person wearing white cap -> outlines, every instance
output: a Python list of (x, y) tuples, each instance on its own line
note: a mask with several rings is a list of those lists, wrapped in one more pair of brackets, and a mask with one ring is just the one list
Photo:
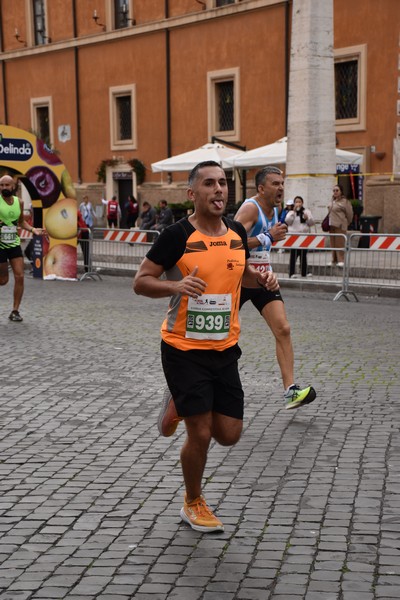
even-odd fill
[[(304, 208), (304, 202), (302, 196), (296, 196), (294, 202), (294, 207), (286, 214), (286, 223), (288, 226), (289, 233), (297, 234), (298, 233), (309, 233), (311, 228), (315, 223), (310, 210)], [(290, 252), (289, 275), (290, 278), (295, 277), (296, 265), (297, 258), (300, 257), (301, 274), (302, 278), (307, 276), (307, 249), (303, 248), (291, 248)]]
[[(285, 223), (286, 217), (289, 211), (293, 210), (294, 202), (294, 200), (290, 199), (288, 199), (285, 203), (285, 204), (280, 213), (279, 214), (279, 222), (281, 223)], [(283, 252), (282, 248), (281, 251)]]

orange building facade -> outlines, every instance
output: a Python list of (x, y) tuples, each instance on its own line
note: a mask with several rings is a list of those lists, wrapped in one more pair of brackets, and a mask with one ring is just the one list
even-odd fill
[[(125, 196), (132, 192), (155, 202), (160, 198), (182, 200), (186, 174), (175, 173), (169, 180), (151, 172), (151, 163), (198, 147), (210, 141), (213, 136), (250, 149), (273, 142), (286, 135), (292, 1), (255, 0), (1, 0), (0, 122), (34, 132), (45, 139), (59, 152), (80, 192), (92, 190), (100, 202), (101, 194)], [(400, 0), (374, 0), (371, 11), (371, 0), (334, 0), (334, 41), (337, 112), (337, 146), (364, 154), (364, 172), (391, 174), (393, 169), (393, 142), (400, 137)], [(141, 184), (141, 165), (146, 168), (144, 182), (137, 188), (133, 167)], [(98, 183), (98, 170), (105, 181)]]

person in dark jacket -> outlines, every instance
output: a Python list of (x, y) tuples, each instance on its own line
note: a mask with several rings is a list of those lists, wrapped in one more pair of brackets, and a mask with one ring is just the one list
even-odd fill
[(148, 203), (150, 202), (144, 201), (142, 207), (142, 211), (140, 215), (141, 222), (140, 227), (143, 230), (151, 230), (156, 221), (156, 212), (154, 208)]

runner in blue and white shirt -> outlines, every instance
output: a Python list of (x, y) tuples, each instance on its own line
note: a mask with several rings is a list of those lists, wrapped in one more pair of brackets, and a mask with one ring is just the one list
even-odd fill
[[(273, 166), (267, 166), (257, 172), (255, 177), (256, 195), (244, 202), (236, 214), (235, 219), (243, 224), (247, 232), (250, 255), (249, 262), (262, 272), (271, 270), (270, 249), (273, 242), (285, 239), (287, 231), (287, 225), (279, 222), (278, 207), (282, 204), (284, 188), (284, 181), (281, 170)], [(282, 297), (279, 290), (272, 292), (262, 289), (256, 289), (242, 288), (241, 297), (241, 306), (249, 299), (259, 311), (272, 331), (276, 341), (276, 355), (280, 368), (283, 382), (285, 407), (291, 409), (312, 402), (317, 394), (312, 386), (301, 388), (294, 383), (294, 355), (290, 331), (290, 327), (286, 314)]]

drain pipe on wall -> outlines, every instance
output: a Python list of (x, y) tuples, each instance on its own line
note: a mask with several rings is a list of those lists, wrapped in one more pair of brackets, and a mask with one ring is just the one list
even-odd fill
[[(166, 36), (166, 43), (165, 47), (166, 57), (166, 108), (167, 130), (167, 156), (170, 157), (172, 152), (171, 131), (171, 86), (170, 59), (170, 31), (167, 26), (165, 30)], [(165, 19), (169, 19), (169, 0), (165, 0)], [(171, 182), (172, 180), (172, 173), (168, 173), (168, 181)]]
[[(81, 130), (80, 107), (80, 91), (79, 68), (79, 63), (78, 48), (75, 43), (74, 50), (74, 61), (75, 83), (75, 92), (76, 112), (77, 134), (76, 150), (77, 162), (77, 175), (78, 183), (82, 184), (81, 155)], [(73, 35), (76, 42), (77, 36), (76, 7), (76, 0), (73, 0), (72, 6), (73, 18)]]
[(288, 116), (289, 94), (289, 87), (290, 65), (290, 34), (291, 30), (290, 23), (291, 9), (292, 0), (287, 0), (285, 8), (285, 134), (287, 137), (288, 125)]
[[(2, 83), (2, 87), (4, 107), (4, 121), (7, 126), (8, 123), (8, 110), (6, 90), (6, 64), (3, 59), (1, 62)], [(3, 8), (1, 0), (0, 1), (0, 54), (2, 54), (4, 49), (3, 44), (3, 37), (2, 14)]]

